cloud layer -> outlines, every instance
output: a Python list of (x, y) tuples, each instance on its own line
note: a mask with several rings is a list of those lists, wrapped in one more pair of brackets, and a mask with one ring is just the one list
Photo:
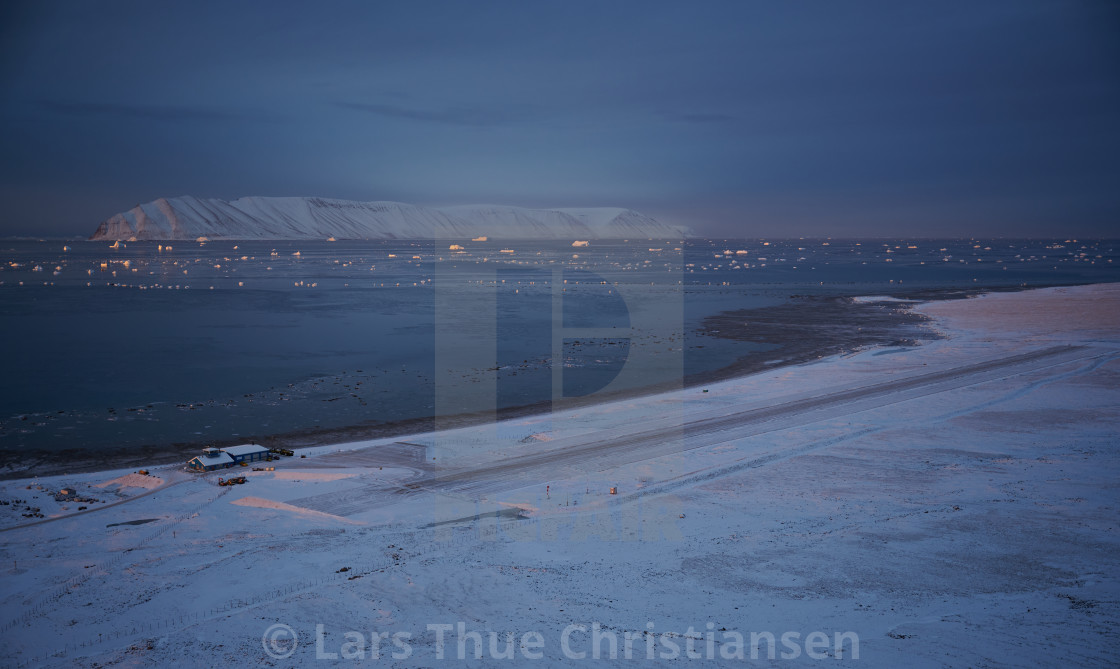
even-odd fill
[(1014, 0), (983, 3), (680, 3), (328, 3), (317, 9), (302, 3), (196, 3), (162, 6), (130, 1), (109, 3), (60, 2), (8, 6), (2, 21), (0, 119), (7, 135), (0, 162), (0, 234), (76, 234), (115, 211), (162, 196), (316, 195), (361, 200), (398, 200), (430, 204), (497, 202), (525, 206), (624, 206), (716, 236), (805, 235), (1109, 234), (1120, 211), (1115, 187), (1120, 181), (1120, 53), (1117, 14), (1111, 5)]

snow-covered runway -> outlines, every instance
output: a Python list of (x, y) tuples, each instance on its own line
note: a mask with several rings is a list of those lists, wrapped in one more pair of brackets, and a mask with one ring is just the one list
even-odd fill
[[(656, 457), (700, 449), (864, 411), (1071, 362), (1093, 361), (1117, 355), (1112, 349), (1103, 347), (1053, 346), (937, 371), (851, 388), (826, 391), (807, 389), (806, 395), (765, 400), (743, 410), (733, 405), (647, 421), (637, 427), (630, 423), (537, 444), (533, 452), (519, 455), (502, 454), (458, 468), (443, 466), (402, 484), (369, 485), (291, 500), (292, 504), (340, 516), (348, 516), (393, 503), (398, 496), (427, 491), (475, 497), (546, 484), (562, 470), (569, 476), (581, 476)], [(383, 444), (356, 450), (371, 465), (392, 464), (394, 449), (384, 461), (377, 458)]]

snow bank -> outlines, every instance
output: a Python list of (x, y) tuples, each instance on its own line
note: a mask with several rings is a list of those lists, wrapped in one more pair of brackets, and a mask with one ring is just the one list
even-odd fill
[(1074, 337), (1116, 341), (1120, 336), (1120, 284), (1098, 284), (1086, 286), (1048, 288), (1014, 293), (991, 293), (966, 300), (931, 302), (916, 308), (920, 312), (933, 317), (950, 330), (1006, 333), (1016, 336), (1025, 335), (1032, 338)]
[(230, 503), (238, 506), (285, 511), (297, 515), (315, 518), (330, 519), (349, 524), (362, 524), (362, 523), (338, 516), (288, 504), (273, 500), (250, 496), (235, 500)]
[(95, 484), (95, 487), (102, 488), (117, 485), (123, 488), (130, 487), (149, 489), (158, 488), (164, 484), (164, 480), (158, 477), (136, 473), (130, 473), (101, 483)]

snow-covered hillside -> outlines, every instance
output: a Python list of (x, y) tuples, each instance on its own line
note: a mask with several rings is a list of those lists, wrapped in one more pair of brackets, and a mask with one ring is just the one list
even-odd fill
[(665, 224), (637, 212), (623, 208), (533, 209), (492, 205), (479, 205), (433, 208), (394, 202), (361, 202), (315, 198), (246, 197), (231, 201), (184, 196), (173, 198), (161, 198), (113, 216), (101, 223), (90, 239), (153, 240), (193, 239), (200, 237), (238, 239), (316, 239), (471, 238), (481, 236), (516, 239), (567, 239), (643, 237), (666, 238), (689, 236), (689, 229)]

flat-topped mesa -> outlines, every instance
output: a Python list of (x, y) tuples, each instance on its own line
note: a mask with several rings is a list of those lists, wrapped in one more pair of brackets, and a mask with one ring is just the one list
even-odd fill
[(363, 202), (317, 198), (287, 197), (246, 197), (231, 201), (184, 196), (172, 198), (161, 198), (110, 217), (100, 224), (90, 240), (189, 240), (204, 237), (211, 239), (414, 239), (429, 238), (468, 239), (545, 239), (680, 238), (692, 235), (688, 228), (665, 224), (633, 210), (618, 208), (577, 208), (533, 209), (496, 205), (469, 205), (435, 208), (388, 201)]

